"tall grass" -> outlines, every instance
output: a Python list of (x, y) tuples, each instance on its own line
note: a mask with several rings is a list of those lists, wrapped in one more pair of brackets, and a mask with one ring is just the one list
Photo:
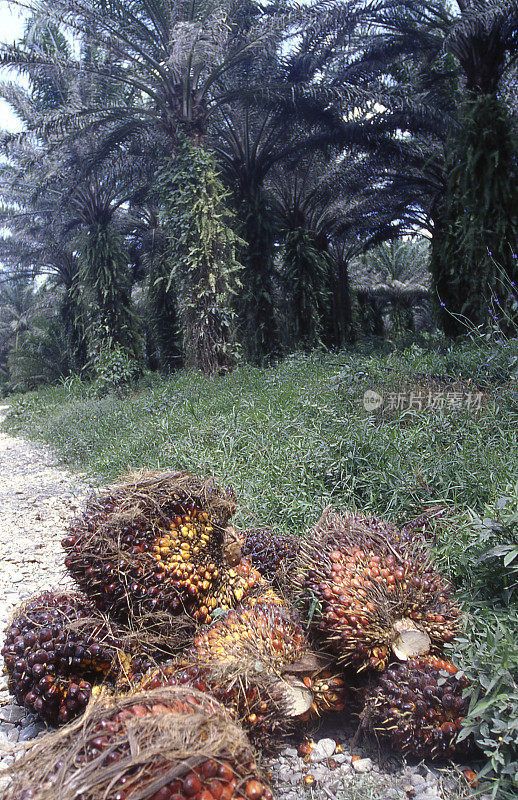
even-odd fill
[(259, 520), (299, 530), (313, 521), (328, 503), (365, 509), (396, 518), (411, 514), (427, 503), (443, 501), (480, 510), (498, 496), (518, 463), (518, 403), (503, 368), (513, 355), (500, 355), (500, 384), (492, 387), (482, 410), (405, 410), (388, 414), (368, 413), (363, 406), (363, 391), (372, 388), (382, 393), (427, 381), (429, 375), (458, 374), (470, 389), (487, 380), (487, 359), (474, 364), (471, 350), (451, 369), (451, 354), (415, 346), (404, 351), (365, 357), (356, 353), (291, 357), (268, 371), (245, 366), (226, 377), (207, 378), (197, 373), (179, 372), (167, 379), (150, 377), (146, 386), (124, 397), (98, 397), (86, 386), (74, 381), (15, 398), (7, 423), (8, 429), (51, 444), (64, 462), (83, 469), (104, 481), (138, 468), (181, 468), (211, 472), (234, 486), (241, 500), (243, 521)]

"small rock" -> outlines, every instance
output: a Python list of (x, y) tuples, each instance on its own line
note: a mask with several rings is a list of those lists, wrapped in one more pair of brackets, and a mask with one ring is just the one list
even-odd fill
[(336, 744), (334, 740), (329, 738), (325, 738), (318, 741), (309, 756), (311, 762), (314, 763), (324, 760), (332, 756), (336, 748)]
[(360, 758), (352, 763), (353, 768), (357, 773), (364, 774), (372, 771), (374, 764), (370, 758)]
[(0, 719), (4, 722), (8, 722), (13, 723), (21, 721), (27, 717), (27, 710), (21, 706), (15, 705), (11, 705), (3, 708), (0, 712)]
[(41, 733), (46, 731), (46, 728), (40, 723), (32, 723), (22, 729), (19, 737), (19, 741), (27, 741), (36, 737)]
[(280, 782), (289, 783), (291, 782), (291, 779), (294, 774), (294, 770), (289, 767), (285, 766), (281, 766), (278, 771), (277, 777)]
[(312, 773), (316, 781), (321, 782), (328, 780), (330, 776), (327, 768), (325, 765), (319, 764), (313, 768)]

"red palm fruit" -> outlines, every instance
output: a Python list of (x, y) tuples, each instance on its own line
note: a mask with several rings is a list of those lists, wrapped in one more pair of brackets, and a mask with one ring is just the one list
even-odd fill
[(432, 656), (409, 659), (405, 664), (395, 664), (383, 673), (368, 689), (363, 719), (368, 721), (368, 727), (390, 742), (396, 750), (422, 758), (447, 758), (457, 753), (465, 752), (471, 745), (470, 739), (457, 742), (457, 735), (462, 726), (462, 720), (467, 712), (468, 700), (462, 695), (469, 682), (460, 670), (451, 662)]
[(459, 613), (450, 596), (452, 588), (436, 571), (422, 542), (410, 543), (391, 524), (355, 515), (340, 515), (327, 511), (312, 532), (303, 540), (298, 560), (298, 568), (294, 583), (311, 629), (342, 664), (354, 666), (358, 671), (366, 668), (383, 671), (392, 655), (402, 660), (431, 652), (439, 653), (445, 643), (452, 641), (456, 635)]
[[(82, 712), (88, 703), (94, 686), (107, 682), (113, 685), (128, 659), (125, 653), (122, 634), (101, 616), (92, 602), (80, 594), (47, 591), (30, 600), (16, 612), (8, 629), (2, 652), (8, 674), (8, 688), (18, 702), (50, 724), (66, 723)], [(144, 669), (145, 663), (138, 659), (134, 663), (134, 669)]]
[(269, 800), (272, 796), (266, 784), (259, 774), (252, 749), (240, 728), (232, 722), (220, 704), (214, 698), (187, 687), (165, 688), (124, 697), (116, 701), (94, 703), (79, 727), (71, 726), (58, 736), (49, 736), (44, 743), (37, 743), (15, 770), (14, 780), (8, 789), (6, 800), (30, 798), (30, 782), (40, 787), (41, 797), (50, 800), (59, 784), (59, 800), (71, 800), (77, 796), (77, 786), (81, 786), (81, 795), (96, 800), (107, 797), (128, 800), (136, 796), (162, 800), (174, 798), (201, 800), (220, 797), (237, 800), (250, 788), (249, 800)]

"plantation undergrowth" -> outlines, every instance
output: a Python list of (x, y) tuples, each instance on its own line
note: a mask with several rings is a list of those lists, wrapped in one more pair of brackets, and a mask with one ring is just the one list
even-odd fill
[[(122, 397), (116, 393), (99, 397), (96, 387), (71, 378), (61, 385), (14, 397), (6, 426), (10, 432), (50, 444), (64, 462), (105, 482), (139, 468), (176, 468), (211, 473), (235, 489), (241, 504), (236, 523), (246, 525), (267, 524), (296, 533), (315, 522), (326, 505), (372, 512), (400, 523), (433, 506), (442, 509), (431, 529), (438, 561), (460, 590), (471, 612), (461, 649), (467, 674), (486, 694), (474, 690), (468, 724), (487, 760), (481, 772), (492, 778), (493, 797), (515, 797), (518, 735), (518, 653), (514, 638), (518, 589), (518, 342), (465, 344), (451, 348), (439, 340), (377, 350), (371, 345), (335, 354), (295, 355), (266, 370), (243, 366), (227, 376), (209, 379), (198, 373), (179, 372), (167, 378), (151, 375)], [(373, 410), (364, 407), (364, 393), (369, 390), (383, 397), (383, 405)]]

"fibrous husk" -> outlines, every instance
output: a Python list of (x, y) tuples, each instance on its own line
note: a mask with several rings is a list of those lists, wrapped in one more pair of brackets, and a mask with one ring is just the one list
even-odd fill
[(449, 661), (432, 656), (409, 659), (406, 663), (395, 664), (370, 683), (366, 693), (366, 705), (361, 717), (361, 729), (368, 733), (374, 732), (388, 741), (396, 750), (422, 758), (450, 758), (456, 754), (461, 754), (470, 749), (471, 740), (456, 741), (463, 719), (467, 712), (468, 700), (462, 696), (468, 682), (462, 672)]
[(248, 530), (240, 531), (243, 542), (242, 549), (243, 555), (248, 558), (254, 567), (262, 574), (265, 579), (276, 585), (284, 585), (286, 576), (295, 562), (300, 542), (299, 538), (287, 532), (273, 530), (268, 528), (256, 528)]
[(105, 701), (102, 697), (91, 703), (82, 719), (37, 741), (10, 769), (10, 782), (3, 800), (160, 800), (164, 797), (186, 800), (193, 797), (203, 797), (203, 792), (228, 799), (271, 800), (272, 794), (259, 774), (252, 749), (245, 735), (215, 699), (190, 687), (165, 687)]
[(145, 522), (155, 513), (167, 515), (167, 509), (178, 504), (191, 503), (199, 507), (209, 515), (213, 524), (223, 532), (237, 508), (236, 496), (232, 489), (220, 487), (212, 477), (197, 476), (185, 471), (156, 472), (152, 471), (142, 471), (133, 473), (118, 484), (114, 485), (112, 490), (100, 498), (113, 498), (118, 505), (111, 519), (115, 520), (117, 516), (133, 519), (140, 519)]
[(286, 734), (291, 732), (303, 722), (309, 722), (329, 710), (343, 710), (345, 702), (345, 686), (342, 677), (327, 670), (327, 660), (312, 651), (296, 618), (287, 607), (255, 598), (250, 605), (247, 603), (230, 612), (196, 637), (193, 646), (181, 658), (161, 665), (144, 677), (143, 686), (190, 683), (200, 690), (210, 692), (228, 708), (243, 725), (256, 745), (271, 752), (281, 747)]
[(134, 649), (131, 637), (101, 614), (90, 600), (82, 594), (46, 591), (30, 599), (15, 611), (7, 631), (2, 651), (8, 676), (8, 689), (19, 702), (40, 718), (51, 724), (64, 724), (82, 712), (89, 701), (93, 688), (102, 684), (115, 685), (121, 676), (131, 669), (142, 673), (152, 662)]
[(65, 564), (83, 591), (94, 600), (98, 607), (123, 622), (156, 611), (165, 611), (170, 614), (191, 616), (198, 622), (209, 622), (215, 609), (235, 606), (262, 577), (241, 557), (240, 548), (229, 520), (236, 506), (233, 494), (216, 486), (212, 479), (204, 479), (185, 473), (142, 473), (98, 498), (91, 499), (82, 517), (73, 522), (63, 544), (66, 554)]
[(338, 515), (328, 508), (314, 529), (303, 540), (297, 562), (298, 566), (294, 582), (295, 590), (310, 628), (326, 648), (333, 652), (342, 664), (354, 666), (358, 671), (367, 668), (383, 671), (392, 657), (404, 659), (432, 652), (440, 653), (444, 644), (453, 640), (456, 634), (459, 612), (451, 598), (451, 586), (435, 570), (429, 552), (422, 539), (411, 540), (394, 526), (379, 520), (354, 514)]

